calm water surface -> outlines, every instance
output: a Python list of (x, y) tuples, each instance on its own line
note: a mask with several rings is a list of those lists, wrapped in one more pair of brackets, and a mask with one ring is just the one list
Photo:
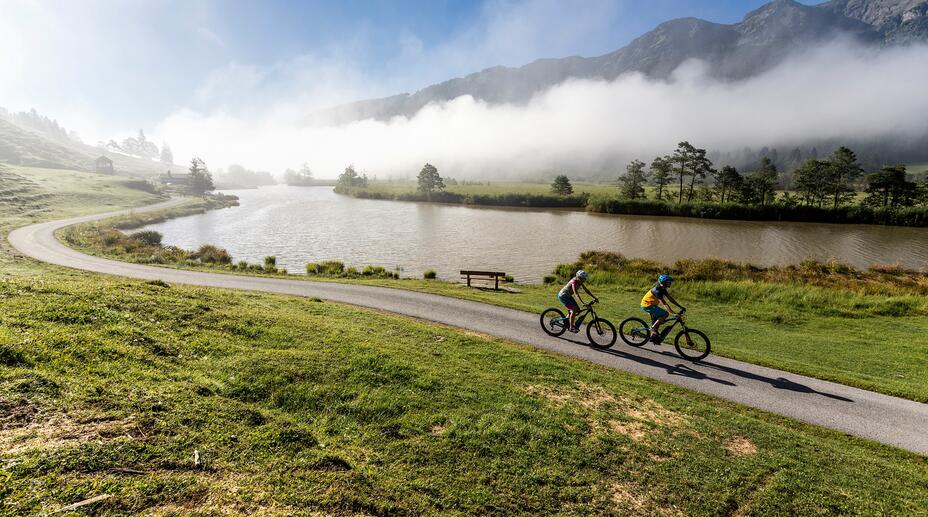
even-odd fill
[(403, 275), (420, 277), (423, 271), (434, 268), (442, 278), (456, 278), (459, 269), (483, 269), (505, 271), (521, 281), (537, 282), (558, 263), (575, 261), (580, 252), (593, 249), (617, 251), (631, 257), (646, 257), (666, 262), (688, 257), (697, 258), (715, 257), (766, 265), (796, 263), (807, 257), (834, 258), (862, 268), (877, 263), (899, 263), (912, 268), (928, 267), (928, 230), (858, 225), (724, 221), (665, 217), (597, 215), (574, 211), (473, 208), (459, 206), (355, 199), (334, 194), (331, 187), (298, 187), (277, 186), (251, 190), (226, 191), (239, 197), (241, 206), (167, 221), (146, 227), (164, 233), (164, 243), (191, 249), (207, 243), (227, 248), (236, 260), (261, 261), (265, 255), (276, 255), (279, 266), (294, 272), (303, 272), (306, 263), (337, 259), (358, 267), (371, 264), (402, 268)]

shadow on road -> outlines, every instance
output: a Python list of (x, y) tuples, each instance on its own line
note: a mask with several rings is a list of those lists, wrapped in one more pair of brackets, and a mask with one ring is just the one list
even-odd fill
[(787, 390), (801, 393), (816, 394), (836, 400), (853, 403), (854, 400), (839, 395), (818, 391), (803, 384), (798, 383), (782, 377), (773, 378), (735, 368), (722, 365), (710, 362), (702, 361), (701, 364), (714, 369), (727, 372), (742, 377), (769, 383), (775, 388)]
[[(642, 365), (665, 370), (669, 375), (677, 375), (693, 379), (710, 381), (727, 386), (737, 386), (737, 384), (725, 379), (714, 377), (687, 364), (679, 362), (680, 358), (672, 352), (647, 348), (642, 348), (637, 350), (648, 352), (657, 357), (648, 357), (615, 349), (597, 350), (603, 353), (611, 355), (635, 362)], [(777, 389), (787, 390), (799, 393), (815, 394), (839, 401), (853, 403), (854, 400), (835, 394), (819, 391), (810, 387), (782, 377), (775, 378), (704, 360), (692, 364), (723, 372), (743, 378), (766, 383)], [(563, 336), (559, 339), (582, 346), (590, 346), (588, 342)], [(674, 362), (665, 362), (659, 359), (665, 357), (672, 358)]]
[[(687, 365), (681, 363), (673, 364), (666, 363), (650, 358), (614, 349), (596, 349), (590, 346), (589, 342), (569, 338), (569, 337), (562, 336), (558, 339), (582, 346), (588, 347), (599, 352), (615, 356), (624, 359), (636, 362), (643, 365), (655, 368), (664, 369), (669, 375), (676, 375), (701, 380), (706, 380), (728, 386), (736, 386), (736, 384), (726, 380), (712, 377), (702, 372), (696, 370)], [(676, 359), (679, 360), (679, 356), (672, 356)]]

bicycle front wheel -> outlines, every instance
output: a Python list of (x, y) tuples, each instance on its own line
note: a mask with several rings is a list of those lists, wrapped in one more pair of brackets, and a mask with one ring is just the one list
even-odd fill
[(569, 324), (565, 319), (563, 312), (555, 308), (549, 308), (542, 313), (540, 319), (540, 323), (545, 333), (551, 336), (558, 337), (565, 333)]
[(702, 332), (694, 329), (687, 329), (678, 333), (675, 339), (674, 344), (677, 351), (681, 356), (691, 361), (698, 361), (708, 356), (711, 350), (711, 346), (709, 338)]
[(620, 323), (619, 333), (623, 341), (630, 346), (640, 347), (647, 343), (650, 335), (649, 330), (649, 326), (641, 319), (632, 317), (624, 320)]
[(595, 318), (587, 327), (587, 336), (593, 348), (606, 349), (611, 347), (615, 344), (617, 336), (616, 330), (613, 324), (607, 320), (600, 318)]

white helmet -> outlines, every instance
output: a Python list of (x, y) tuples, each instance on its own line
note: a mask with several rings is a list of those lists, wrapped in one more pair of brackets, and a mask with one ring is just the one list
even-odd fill
[(576, 277), (582, 280), (586, 280), (588, 277), (588, 273), (582, 270), (578, 270), (576, 274)]

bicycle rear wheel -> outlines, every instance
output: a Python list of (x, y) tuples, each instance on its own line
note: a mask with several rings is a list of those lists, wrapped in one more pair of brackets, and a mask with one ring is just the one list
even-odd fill
[(540, 323), (545, 333), (552, 336), (556, 337), (560, 336), (566, 332), (568, 324), (562, 311), (555, 308), (549, 308), (542, 312), (540, 319)]
[(642, 319), (632, 317), (624, 320), (620, 323), (619, 330), (619, 334), (624, 342), (631, 346), (640, 347), (647, 343), (649, 338), (649, 326)]
[(677, 334), (674, 343), (677, 352), (683, 357), (691, 361), (698, 361), (708, 356), (711, 350), (711, 346), (709, 338), (702, 332), (694, 329), (685, 329)]
[(617, 336), (615, 326), (607, 320), (601, 318), (597, 318), (588, 324), (587, 329), (587, 336), (591, 344), (594, 348), (605, 349), (609, 348), (615, 344)]

